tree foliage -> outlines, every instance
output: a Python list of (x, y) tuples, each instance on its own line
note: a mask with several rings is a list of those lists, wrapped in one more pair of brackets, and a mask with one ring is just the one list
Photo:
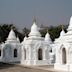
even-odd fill
[[(55, 38), (58, 38), (62, 29), (62, 25), (57, 25), (59, 26), (55, 26), (45, 27), (46, 26), (42, 27), (42, 30), (40, 30), (42, 37), (45, 37), (45, 35), (47, 32), (48, 31), (53, 42)], [(66, 33), (67, 31), (66, 30), (68, 25), (63, 25), (63, 27), (65, 31)]]
[[(14, 27), (14, 24), (1, 24), (0, 27), (0, 42), (5, 42), (7, 37), (8, 37), (9, 31), (10, 33), (10, 31), (12, 27), (17, 37), (18, 36), (20, 40), (21, 42), (26, 34), (27, 37), (30, 31), (29, 29), (25, 27), (22, 29), (22, 33), (18, 31), (18, 27), (17, 29), (15, 25)], [(44, 36), (45, 38), (45, 34), (47, 33), (47, 29), (51, 37), (51, 38), (53, 42), (55, 38), (58, 38), (60, 33), (62, 29), (62, 25), (58, 25), (60, 26), (53, 26), (47, 27), (43, 26), (45, 27), (42, 26), (40, 32), (43, 38)], [(63, 26), (66, 33), (67, 26), (69, 25), (63, 25)]]

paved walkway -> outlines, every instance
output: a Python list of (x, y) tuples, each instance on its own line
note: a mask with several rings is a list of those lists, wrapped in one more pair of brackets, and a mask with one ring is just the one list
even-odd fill
[(0, 64), (0, 72), (60, 72), (62, 71), (57, 71), (53, 69), (53, 65), (49, 66), (48, 65), (46, 66), (27, 66), (17, 65), (5, 64)]

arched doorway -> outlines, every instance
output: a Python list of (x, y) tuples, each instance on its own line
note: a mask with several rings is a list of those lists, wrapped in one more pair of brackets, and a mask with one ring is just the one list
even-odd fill
[(42, 56), (42, 50), (41, 47), (38, 51), (38, 60), (42, 60), (43, 56), (42, 58), (43, 54)]
[(52, 49), (50, 51), (52, 54)]
[(66, 49), (64, 47), (62, 50), (62, 64), (66, 64)]
[(14, 49), (14, 57), (17, 57), (17, 49)]
[(26, 61), (26, 49), (24, 49), (24, 58)]
[(10, 45), (6, 45), (3, 50), (3, 54), (4, 60), (5, 62), (9, 62), (11, 60), (12, 56), (12, 49)]

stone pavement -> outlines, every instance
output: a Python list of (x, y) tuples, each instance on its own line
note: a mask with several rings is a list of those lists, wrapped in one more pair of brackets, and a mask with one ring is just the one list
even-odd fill
[[(0, 72), (40, 72), (41, 71), (41, 72), (62, 72), (62, 71), (57, 71), (53, 69), (53, 65), (50, 66), (50, 65), (49, 66), (47, 65), (47, 66), (26, 66), (25, 65), (23, 66), (23, 65), (14, 65), (14, 64), (0, 64)], [(63, 71), (63, 72), (65, 72)]]

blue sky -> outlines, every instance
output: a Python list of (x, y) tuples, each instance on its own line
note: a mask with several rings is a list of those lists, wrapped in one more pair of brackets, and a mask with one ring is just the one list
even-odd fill
[(72, 14), (72, 0), (0, 0), (0, 23), (9, 23), (7, 24), (12, 23), (14, 23), (18, 28), (22, 29), (24, 27), (28, 27), (29, 29), (32, 24), (32, 20), (33, 16), (36, 16), (39, 27), (42, 23), (43, 24), (47, 26), (54, 25), (64, 24), (68, 24), (70, 17)]

